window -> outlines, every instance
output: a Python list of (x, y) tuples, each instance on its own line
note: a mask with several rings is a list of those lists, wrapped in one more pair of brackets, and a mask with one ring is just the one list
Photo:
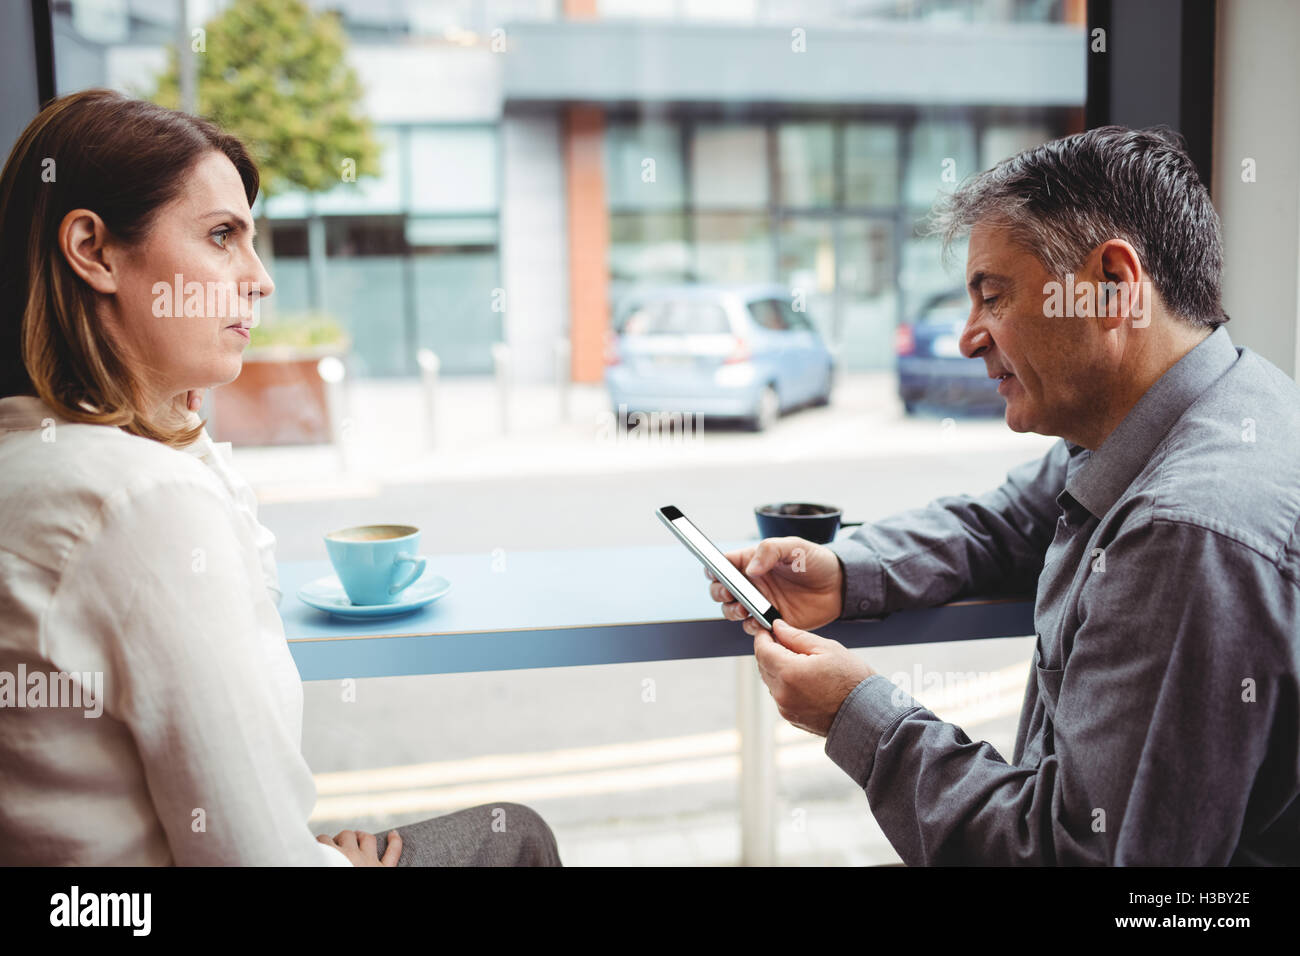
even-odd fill
[(695, 207), (710, 209), (764, 207), (769, 197), (766, 134), (763, 126), (755, 124), (702, 124), (694, 129), (691, 148), (692, 198)]
[(641, 123), (611, 123), (606, 130), (606, 183), (609, 207), (613, 210), (630, 209), (656, 210), (681, 208), (685, 199), (684, 175), (680, 126), (676, 123), (656, 121)]
[(787, 328), (794, 331), (814, 331), (813, 327), (804, 313), (795, 310), (789, 302), (782, 300), (778, 303)]
[(410, 206), (413, 211), (434, 213), (494, 212), (498, 205), (497, 160), (497, 136), (495, 127), (417, 127), (410, 130), (409, 140), (410, 184)]
[(811, 207), (825, 207), (835, 203), (834, 132), (830, 122), (813, 123), (788, 123), (781, 126), (778, 132), (778, 153), (782, 204), (786, 206)]
[(633, 307), (625, 316), (618, 329), (621, 334), (630, 336), (653, 335), (721, 334), (731, 334), (731, 327), (726, 313), (720, 305), (710, 302), (674, 301), (658, 301)]
[(845, 204), (852, 206), (891, 206), (898, 201), (898, 174), (900, 151), (900, 137), (898, 127), (891, 123), (847, 123), (844, 129)]
[(748, 310), (758, 326), (769, 331), (787, 331), (788, 327), (779, 301), (770, 299), (752, 301), (748, 306)]

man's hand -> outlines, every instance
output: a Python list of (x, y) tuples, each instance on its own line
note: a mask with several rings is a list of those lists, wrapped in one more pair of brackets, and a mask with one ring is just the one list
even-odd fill
[(401, 856), (402, 840), (396, 830), (390, 831), (384, 856), (382, 860), (377, 855), (377, 841), (374, 835), (366, 832), (350, 830), (341, 831), (332, 839), (326, 834), (317, 835), (317, 841), (329, 845), (336, 846), (356, 866), (381, 866), (396, 867)]
[(841, 644), (794, 627), (779, 618), (771, 633), (751, 617), (742, 625), (755, 639), (755, 656), (760, 673), (776, 704), (780, 715), (794, 726), (820, 736), (826, 737), (843, 701), (859, 683), (876, 672)]
[[(765, 538), (755, 546), (730, 552), (725, 555), (777, 608), (780, 615), (795, 626), (812, 629), (837, 620), (842, 613), (841, 596), (842, 569), (838, 557), (828, 547), (797, 537)], [(714, 600), (722, 602), (722, 615), (729, 620), (745, 620), (750, 613), (706, 567), (705, 574), (712, 582), (708, 591)]]

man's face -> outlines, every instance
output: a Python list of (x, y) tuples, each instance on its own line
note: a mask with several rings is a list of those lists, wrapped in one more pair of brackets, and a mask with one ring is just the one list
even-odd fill
[(1054, 280), (1034, 255), (1010, 241), (1001, 227), (977, 224), (971, 232), (966, 274), (972, 309), (959, 343), (963, 356), (983, 358), (989, 375), (1009, 375), (998, 387), (1006, 402), (1006, 422), (1013, 431), (1067, 436), (1076, 431), (1080, 421), (1090, 421), (1099, 387), (1104, 389), (1105, 378), (1097, 351), (1095, 319), (1045, 316), (1048, 294), (1043, 287)]

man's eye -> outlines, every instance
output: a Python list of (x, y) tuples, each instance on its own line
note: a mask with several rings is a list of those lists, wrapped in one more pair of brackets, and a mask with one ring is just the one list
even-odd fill
[(226, 248), (226, 240), (233, 230), (227, 228), (216, 231), (210, 235), (220, 248)]
[(983, 298), (983, 302), (986, 307), (991, 308), (993, 304), (1000, 297), (996, 296), (991, 297)]

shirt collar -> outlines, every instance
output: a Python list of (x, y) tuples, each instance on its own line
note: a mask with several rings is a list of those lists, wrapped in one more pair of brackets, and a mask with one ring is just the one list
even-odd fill
[[(27, 395), (15, 395), (0, 398), (0, 432), (29, 429), (38, 429), (46, 427), (46, 422), (52, 420), (57, 424), (72, 424), (37, 396)], [(197, 440), (179, 450), (196, 457), (201, 458), (210, 453), (214, 447), (205, 428)], [(188, 416), (189, 424), (196, 425), (202, 422), (197, 412), (189, 411)], [(229, 457), (228, 447), (222, 451)], [(229, 447), (229, 442), (221, 444)]]
[(41, 428), (45, 419), (53, 419), (60, 424), (66, 420), (52, 409), (38, 396), (28, 395), (14, 395), (0, 398), (0, 431)]
[[(1079, 456), (1086, 460), (1067, 479), (1065, 490), (1094, 516), (1100, 518), (1111, 508), (1136, 477), (1175, 422), (1206, 389), (1229, 369), (1238, 358), (1240, 352), (1232, 343), (1224, 326), (1220, 325), (1157, 380), (1143, 395), (1123, 420), (1094, 452)], [(1067, 442), (1072, 454), (1080, 447)]]

